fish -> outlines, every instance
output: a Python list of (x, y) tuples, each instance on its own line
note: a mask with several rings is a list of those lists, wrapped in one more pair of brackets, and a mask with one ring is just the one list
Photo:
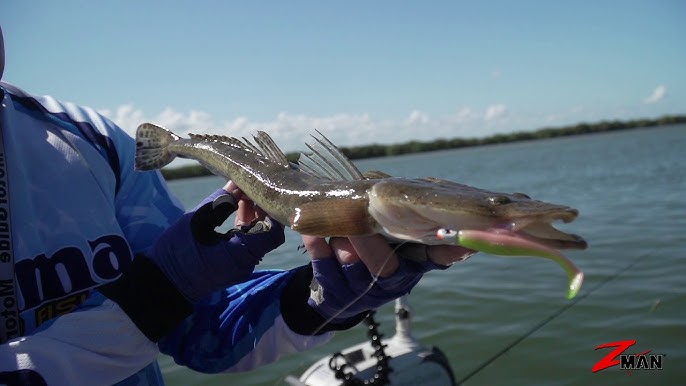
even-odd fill
[(429, 245), (452, 244), (500, 256), (537, 256), (553, 260), (566, 271), (568, 278), (567, 298), (571, 299), (577, 294), (583, 281), (583, 273), (559, 250), (564, 249), (587, 249), (587, 242), (580, 236), (559, 230), (551, 224), (556, 221), (571, 222), (579, 215), (578, 210), (568, 206), (535, 200), (523, 193), (505, 193), (490, 191), (443, 179), (431, 177), (415, 178), (394, 177), (381, 171), (371, 171), (363, 174), (334, 144), (318, 131), (312, 143), (307, 143), (309, 150), (301, 153), (297, 163), (289, 162), (284, 153), (267, 133), (258, 130), (252, 140), (227, 136), (189, 134), (189, 138), (182, 138), (167, 129), (152, 123), (143, 123), (136, 130), (135, 169), (141, 171), (160, 169), (177, 157), (194, 159), (215, 174), (231, 180), (270, 217), (302, 234), (323, 237), (344, 237), (380, 234), (393, 242), (411, 242)]

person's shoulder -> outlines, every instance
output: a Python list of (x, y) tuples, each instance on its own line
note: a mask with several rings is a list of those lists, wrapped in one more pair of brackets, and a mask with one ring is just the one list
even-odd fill
[(42, 114), (66, 123), (74, 125), (78, 127), (87, 129), (97, 136), (101, 135), (109, 137), (115, 136), (130, 136), (108, 117), (106, 111), (99, 111), (89, 106), (61, 100), (49, 95), (37, 95), (29, 93), (18, 87), (4, 82), (0, 82), (1, 87), (13, 95), (13, 99), (23, 107), (37, 114)]
[(16, 96), (25, 97), (30, 97), (31, 95), (18, 87), (12, 84), (2, 81), (0, 81), (0, 88), (1, 86), (4, 92), (8, 92)]

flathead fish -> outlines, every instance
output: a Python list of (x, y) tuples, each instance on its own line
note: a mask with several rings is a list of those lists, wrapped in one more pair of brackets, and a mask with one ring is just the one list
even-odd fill
[(191, 134), (189, 138), (181, 138), (167, 129), (146, 122), (137, 128), (135, 168), (142, 171), (161, 168), (177, 157), (195, 159), (214, 173), (231, 180), (271, 217), (302, 234), (325, 237), (382, 234), (390, 240), (428, 244), (458, 244), (468, 248), (503, 256), (537, 256), (552, 259), (564, 268), (569, 278), (568, 298), (576, 296), (584, 276), (559, 249), (585, 249), (587, 244), (582, 237), (558, 230), (551, 223), (555, 221), (572, 222), (578, 215), (578, 211), (567, 206), (542, 202), (521, 193), (502, 193), (485, 190), (437, 178), (406, 178), (392, 177), (382, 172), (363, 173), (334, 145), (320, 133), (309, 146), (311, 152), (302, 153), (297, 164), (289, 162), (268, 134), (259, 131), (252, 140), (224, 136)]

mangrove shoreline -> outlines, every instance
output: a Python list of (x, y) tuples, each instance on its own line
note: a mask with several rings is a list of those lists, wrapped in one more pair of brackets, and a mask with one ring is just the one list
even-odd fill
[[(611, 121), (603, 121), (595, 123), (582, 123), (561, 127), (547, 127), (532, 131), (525, 131), (494, 135), (481, 138), (459, 138), (447, 139), (441, 138), (430, 141), (410, 141), (402, 143), (384, 145), (376, 144), (338, 148), (350, 159), (357, 159), (372, 158), (433, 151), (524, 141), (615, 131), (642, 128), (646, 128), (676, 124), (686, 123), (686, 115), (673, 115), (652, 119), (641, 119), (622, 121), (617, 120)], [(204, 166), (197, 164), (187, 166), (161, 169), (165, 180), (170, 180), (212, 175)], [(296, 162), (299, 156), (299, 151), (286, 154), (289, 161)]]

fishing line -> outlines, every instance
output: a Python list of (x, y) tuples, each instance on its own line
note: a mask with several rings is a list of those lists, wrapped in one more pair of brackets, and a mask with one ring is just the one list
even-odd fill
[[(375, 273), (370, 272), (372, 279), (371, 281), (363, 292), (352, 300), (334, 315), (328, 318), (319, 326), (315, 330), (312, 336), (314, 336), (329, 323), (333, 321), (337, 316), (344, 312), (358, 301), (370, 291), (378, 280), (380, 274), (393, 255), (405, 242), (397, 244), (392, 250), (391, 253), (387, 255), (383, 263)], [(273, 384), (275, 385), (279, 384), (284, 379), (288, 376), (281, 377)], [(305, 358), (297, 368), (301, 369), (305, 367)], [(304, 245), (299, 245), (297, 249), (304, 249)], [(365, 264), (360, 259), (359, 263)], [(334, 255), (333, 259), (338, 259)], [(311, 337), (307, 337), (307, 339), (311, 339)], [(307, 252), (304, 250), (303, 254)]]
[[(323, 328), (341, 314), (351, 307), (363, 297), (372, 289), (374, 285), (379, 279), (380, 271), (381, 273), (388, 262), (389, 262), (392, 256), (399, 248), (399, 247), (405, 243), (400, 243), (393, 248), (379, 268), (376, 273), (370, 272), (372, 279), (364, 291), (359, 295), (353, 299), (340, 310), (330, 317), (322, 324), (316, 329), (313, 335), (316, 335)], [(355, 263), (360, 263), (364, 264), (365, 263), (361, 260)], [(400, 258), (399, 256), (396, 258)]]
[(472, 378), (498, 359), (503, 355), (556, 318), (606, 284), (620, 276), (644, 257), (640, 255), (627, 265), (598, 283), (587, 292), (577, 297), (572, 301), (566, 304), (546, 318), (534, 326), (524, 334), (510, 343), (458, 381), (457, 380), (456, 385), (460, 385)]

